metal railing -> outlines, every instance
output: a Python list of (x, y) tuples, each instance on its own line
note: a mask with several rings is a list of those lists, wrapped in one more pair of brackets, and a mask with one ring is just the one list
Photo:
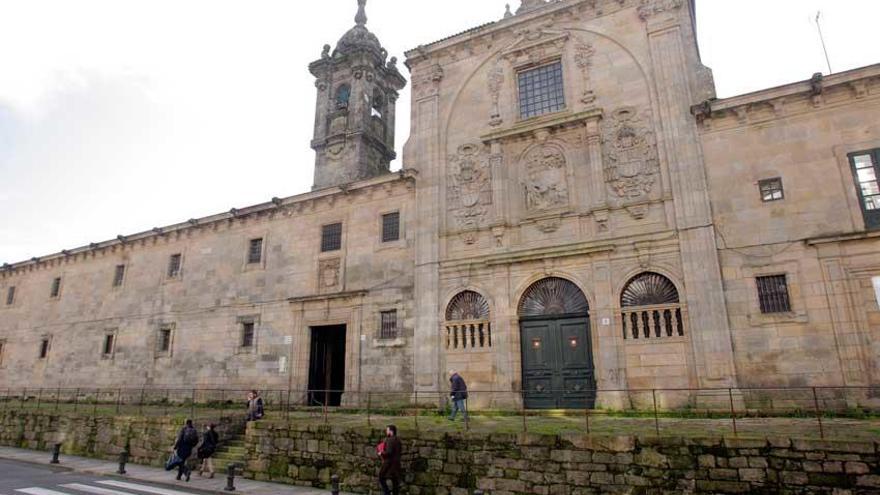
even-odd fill
[[(462, 419), (461, 428), (495, 432), (570, 432), (590, 434), (683, 434), (779, 435), (811, 437), (851, 437), (862, 432), (867, 436), (880, 432), (880, 387), (737, 388), (707, 389), (692, 388), (603, 390), (527, 391), (470, 390), (468, 415)], [(0, 411), (18, 410), (101, 415), (185, 416), (195, 420), (246, 417), (247, 389), (155, 388), (10, 388), (0, 391)], [(443, 419), (450, 411), (449, 391), (423, 391), (261, 390), (265, 419), (277, 420), (374, 426), (390, 422), (403, 422), (415, 428), (460, 428)], [(555, 409), (532, 409), (535, 403)]]

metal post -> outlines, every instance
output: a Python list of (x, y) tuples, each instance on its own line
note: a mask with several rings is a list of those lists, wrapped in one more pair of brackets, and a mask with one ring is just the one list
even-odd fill
[(23, 389), (23, 390), (20, 402), (21, 402), (21, 409), (24, 409), (25, 405), (26, 398), (27, 394), (27, 388)]
[(95, 396), (93, 400), (93, 416), (97, 416), (97, 410), (99, 397), (100, 393), (100, 389), (96, 389)]
[(585, 404), (585, 412), (586, 434), (591, 436), (590, 409), (588, 405), (588, 404)]
[(74, 408), (74, 412), (77, 412), (78, 406), (79, 387), (78, 389), (75, 389), (73, 402)]
[(415, 428), (417, 434), (419, 431), (419, 415), (418, 396), (418, 392), (416, 389), (414, 397), (415, 405), (415, 412), (414, 410), (415, 416), (414, 415)]
[(140, 398), (139, 411), (139, 415), (143, 416), (143, 408), (145, 397), (145, 390), (143, 387), (141, 393)]
[(57, 390), (55, 405), (55, 410), (58, 411), (60, 406), (60, 399), (61, 393), (62, 391), (60, 387)]
[(126, 447), (120, 454), (119, 459), (119, 467), (116, 473), (122, 475), (126, 474), (125, 466), (128, 461), (129, 457), (129, 453)]
[(468, 410), (467, 399), (465, 399), (464, 402), (465, 403), (464, 408), (464, 418), (465, 430), (469, 432), (469, 414)]
[(334, 495), (339, 495), (340, 491), (340, 485), (339, 476), (335, 474), (331, 476), (331, 494)]
[(813, 394), (815, 411), (820, 433), (820, 438), (824, 440), (825, 436), (824, 435), (824, 429), (821, 414), (817, 393), (816, 387), (813, 387), (812, 390)]
[(653, 404), (655, 423), (655, 429), (657, 436), (660, 436), (659, 417), (658, 413), (656, 393), (656, 389), (652, 389)]
[(36, 408), (39, 410), (41, 406), (41, 402), (43, 389), (41, 388), (39, 390), (38, 388), (37, 403)]
[(525, 405), (525, 392), (524, 389), (521, 393), (521, 409), (520, 407), (522, 417), (523, 427), (523, 432), (528, 433), (527, 421)]
[(367, 421), (368, 427), (372, 427), (371, 420), (371, 401), (372, 393), (368, 391), (367, 412)]
[(290, 417), (290, 402), (291, 392), (289, 388), (287, 391), (287, 398), (285, 407), (286, 415), (286, 419), (289, 423)]
[(118, 415), (120, 411), (121, 398), (122, 390), (117, 388), (116, 412), (117, 416)]
[(191, 411), (190, 418), (194, 420), (195, 422), (195, 410), (196, 390), (192, 388), (191, 399)]
[(236, 491), (234, 484), (235, 471), (238, 464), (232, 463), (227, 466), (227, 486), (223, 489), (226, 491)]
[(736, 413), (734, 408), (734, 404), (732, 392), (732, 389), (728, 388), (729, 396), (729, 402), (733, 428), (735, 438), (738, 435), (737, 425), (736, 418)]
[(328, 410), (329, 394), (329, 390), (325, 390), (324, 393), (323, 414), (323, 419), (325, 424), (327, 424), (328, 420)]
[(226, 407), (225, 402), (225, 389), (221, 389), (221, 399), (220, 403), (221, 409), (221, 419), (222, 421), (225, 417), (225, 411)]
[(170, 402), (170, 389), (166, 389), (165, 398), (165, 402), (163, 410), (163, 414), (164, 416), (168, 416), (168, 409)]
[(60, 454), (60, 450), (62, 445), (61, 443), (56, 443), (54, 446), (52, 454), (52, 458), (50, 462), (52, 464), (59, 464), (60, 462), (59, 458)]

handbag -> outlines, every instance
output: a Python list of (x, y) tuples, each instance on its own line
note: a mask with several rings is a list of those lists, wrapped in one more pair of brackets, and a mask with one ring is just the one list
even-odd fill
[(174, 469), (184, 462), (176, 452), (172, 452), (165, 466), (165, 471), (170, 471)]
[(385, 450), (385, 441), (381, 442), (377, 445), (376, 450), (378, 454), (380, 457), (384, 454)]

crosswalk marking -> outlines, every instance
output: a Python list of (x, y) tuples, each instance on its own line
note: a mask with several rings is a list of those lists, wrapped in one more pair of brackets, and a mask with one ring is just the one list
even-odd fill
[[(158, 488), (146, 485), (109, 480), (104, 480), (102, 481), (97, 481), (96, 483), (109, 486), (126, 489), (149, 493), (156, 495), (194, 495), (191, 493), (174, 490)], [(55, 495), (53, 494), (29, 494), (32, 495)]]
[(17, 489), (14, 491), (24, 493), (30, 495), (71, 495), (66, 493), (47, 489), (36, 487), (30, 487), (32, 488)]
[(115, 490), (104, 488), (90, 486), (77, 483), (61, 485), (63, 487), (72, 489), (83, 492), (90, 493), (97, 495), (133, 495), (132, 493)]

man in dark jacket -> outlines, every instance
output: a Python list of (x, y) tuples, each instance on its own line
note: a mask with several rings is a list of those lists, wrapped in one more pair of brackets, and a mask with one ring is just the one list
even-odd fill
[(452, 411), (449, 420), (454, 421), (458, 412), (461, 411), (463, 415), (464, 420), (468, 422), (468, 415), (466, 407), (466, 401), (468, 397), (467, 386), (463, 378), (455, 371), (450, 371), (450, 375), (451, 391), (450, 396), (452, 403)]
[(178, 469), (177, 480), (181, 480), (184, 475), (187, 482), (190, 482), (191, 470), (188, 465), (188, 460), (191, 455), (193, 450), (199, 442), (199, 436), (197, 430), (194, 428), (192, 419), (187, 419), (185, 425), (180, 431), (174, 446), (176, 453), (180, 460), (177, 466)]
[(207, 425), (203, 437), (202, 445), (197, 449), (197, 457), (202, 461), (199, 470), (199, 475), (203, 476), (206, 471), (210, 478), (214, 478), (215, 472), (212, 458), (219, 444), (219, 436), (216, 430), (216, 425), (213, 423)]
[[(397, 427), (394, 425), (388, 425), (386, 429), (386, 438), (384, 441), (384, 448), (380, 449), (380, 456), (382, 460), (382, 466), (379, 473), (379, 482), (384, 495), (399, 495), (400, 491), (400, 482), (402, 474), (401, 460), (402, 452), (402, 444), (397, 435)], [(387, 482), (389, 478), (392, 482), (393, 490), (389, 489)]]

